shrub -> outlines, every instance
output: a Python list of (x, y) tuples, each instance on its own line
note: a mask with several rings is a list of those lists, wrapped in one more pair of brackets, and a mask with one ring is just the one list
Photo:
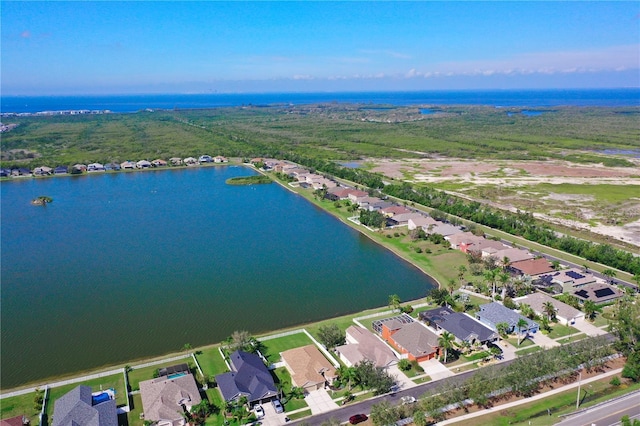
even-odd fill
[(621, 381), (619, 377), (618, 376), (615, 376), (610, 380), (609, 384), (613, 386), (619, 386), (621, 385)]
[(401, 359), (398, 363), (398, 368), (402, 371), (408, 371), (412, 368), (412, 364), (406, 359)]
[(406, 305), (408, 306), (401, 307), (401, 312), (404, 313), (408, 314), (412, 313), (414, 309), (413, 308), (411, 305)]
[(416, 253), (422, 253), (422, 249), (419, 247), (417, 247), (414, 249)]
[(415, 371), (419, 373), (423, 373), (424, 371), (424, 370), (419, 364), (417, 361), (414, 360), (410, 362), (412, 367)]

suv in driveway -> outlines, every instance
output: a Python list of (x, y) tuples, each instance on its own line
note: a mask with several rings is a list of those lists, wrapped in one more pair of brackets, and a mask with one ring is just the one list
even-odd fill
[(276, 413), (280, 413), (284, 412), (284, 409), (282, 405), (278, 399), (274, 399), (272, 402), (272, 404)]
[(255, 405), (255, 413), (258, 418), (260, 418), (264, 417), (265, 413), (263, 408), (261, 405), (257, 405), (256, 407)]

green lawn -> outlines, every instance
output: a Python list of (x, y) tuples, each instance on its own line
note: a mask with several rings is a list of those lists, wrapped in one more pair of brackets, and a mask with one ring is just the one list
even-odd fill
[(542, 332), (554, 340), (558, 338), (567, 336), (573, 334), (579, 333), (579, 331), (573, 327), (560, 324), (555, 324), (550, 328), (552, 328), (551, 332), (547, 333), (543, 330)]
[(296, 420), (299, 419), (312, 415), (312, 413), (310, 409), (308, 410), (304, 410), (297, 413), (291, 414), (287, 416), (292, 420)]
[(287, 350), (295, 348), (313, 344), (313, 342), (304, 332), (294, 334), (267, 340), (262, 342), (266, 349), (263, 354), (271, 363), (279, 362), (281, 359), (280, 353)]
[(517, 350), (516, 353), (517, 356), (523, 356), (532, 353), (537, 352), (544, 349), (538, 346), (533, 346), (521, 350)]
[(218, 345), (214, 347), (209, 347), (200, 351), (196, 352), (196, 358), (202, 369), (204, 374), (209, 376), (223, 373), (229, 370), (228, 369), (218, 349)]
[[(34, 426), (38, 424), (38, 415), (40, 410), (35, 408), (35, 404), (34, 402), (36, 395), (35, 391), (26, 394), (3, 399), (0, 402), (0, 418), (5, 419), (15, 417), (15, 416), (26, 415)], [(52, 404), (51, 399), (48, 403)]]
[(131, 410), (128, 414), (128, 420), (129, 426), (144, 426), (144, 420), (140, 418), (140, 414), (143, 413), (142, 400), (141, 396), (139, 393), (131, 396), (132, 404)]
[(520, 337), (510, 337), (506, 340), (517, 349), (519, 348), (523, 348), (528, 346), (535, 345), (535, 344), (532, 340), (527, 338), (520, 341)]
[(569, 337), (560, 339), (557, 340), (558, 343), (563, 344), (564, 344), (580, 340), (584, 339), (586, 336), (586, 334), (582, 333)]

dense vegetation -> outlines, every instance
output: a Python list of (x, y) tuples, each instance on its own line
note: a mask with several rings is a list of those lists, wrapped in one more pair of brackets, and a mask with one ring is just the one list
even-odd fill
[(226, 183), (230, 185), (241, 185), (264, 184), (269, 184), (273, 182), (269, 177), (262, 175), (256, 175), (252, 176), (244, 176), (231, 178), (226, 180)]
[(2, 122), (20, 124), (13, 130), (3, 134), (1, 145), (3, 166), (18, 164), (30, 166), (101, 162), (193, 156), (204, 154), (234, 156), (269, 156), (281, 158), (300, 155), (325, 160), (346, 160), (370, 157), (400, 158), (421, 157), (434, 154), (464, 158), (521, 159), (560, 158), (579, 163), (605, 163), (610, 166), (632, 166), (627, 160), (601, 155), (596, 152), (605, 149), (639, 149), (640, 142), (639, 108), (586, 108), (570, 107), (556, 108), (534, 117), (508, 113), (518, 111), (514, 108), (504, 109), (476, 106), (439, 108), (439, 114), (420, 116), (418, 108), (406, 107), (391, 108), (372, 113), (370, 105), (358, 106), (332, 104), (315, 106), (222, 108), (205, 110), (162, 111), (82, 116), (4, 117)]

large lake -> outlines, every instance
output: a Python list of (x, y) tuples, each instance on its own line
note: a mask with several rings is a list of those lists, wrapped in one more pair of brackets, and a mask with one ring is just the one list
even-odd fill
[[(231, 166), (159, 171), (17, 180), (0, 184), (2, 212), (1, 233), (1, 388), (6, 388), (59, 375), (178, 350), (187, 342), (195, 346), (221, 341), (235, 330), (244, 329), (257, 333), (387, 304), (389, 294), (397, 293), (404, 301), (424, 295), (434, 283), (424, 274), (308, 202), (278, 185), (230, 186), (224, 183), (227, 178), (255, 173), (248, 168)], [(55, 202), (45, 207), (29, 205), (32, 199), (41, 195), (51, 196)]]

